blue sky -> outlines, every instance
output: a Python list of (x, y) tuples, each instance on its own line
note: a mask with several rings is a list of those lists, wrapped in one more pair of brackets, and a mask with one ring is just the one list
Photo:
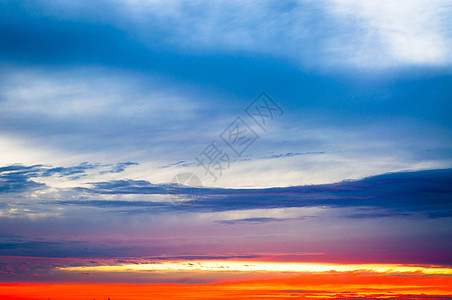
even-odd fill
[[(14, 162), (28, 164), (45, 163), (68, 166), (85, 161), (95, 163), (140, 162), (133, 174), (126, 174), (134, 179), (142, 177), (156, 183), (168, 182), (178, 167), (163, 170), (158, 167), (181, 161), (189, 162), (225, 129), (262, 90), (267, 91), (286, 112), (250, 150), (251, 161), (235, 163), (223, 180), (207, 185), (267, 187), (329, 182), (378, 174), (389, 171), (450, 167), (450, 69), (451, 59), (447, 48), (451, 41), (447, 15), (451, 7), (445, 2), (406, 1), (403, 10), (397, 11), (389, 1), (377, 6), (370, 1), (294, 1), (283, 4), (269, 0), (259, 4), (236, 1), (228, 2), (170, 2), (101, 1), (87, 4), (80, 3), (31, 1), (23, 3), (2, 1), (1, 87), (3, 164)], [(291, 153), (324, 153), (277, 159), (264, 159), (272, 154)], [(257, 179), (264, 169), (276, 175)]]
[[(406, 262), (452, 263), (442, 252), (450, 249), (450, 169), (452, 165), (452, 95), (451, 82), (452, 6), (450, 1), (437, 0), (387, 1), (356, 0), (288, 1), (150, 1), (120, 0), (79, 2), (75, 1), (0, 1), (0, 193), (1, 255), (17, 254), (28, 256), (140, 256), (155, 242), (151, 254), (257, 253), (271, 244), (273, 235), (288, 247), (271, 246), (273, 252), (320, 252), (327, 248), (351, 259), (358, 252), (365, 260), (382, 246), (397, 254), (380, 259), (402, 259), (412, 248), (415, 253)], [(227, 150), (219, 135), (239, 116), (260, 136), (240, 158), (230, 151), (230, 167), (214, 182), (194, 160), (213, 141)], [(202, 203), (185, 209), (172, 205), (165, 188), (175, 175), (190, 171), (200, 176), (207, 195)], [(244, 110), (264, 90), (285, 112), (269, 122), (266, 133), (252, 122)], [(334, 235), (362, 246), (343, 248)], [(228, 236), (225, 241), (217, 242), (218, 231)], [(432, 249), (427, 249), (416, 240), (428, 241)], [(432, 251), (431, 261), (421, 255), (427, 250)], [(257, 236), (261, 241), (253, 244), (246, 239)], [(311, 235), (310, 229), (315, 227), (318, 237)], [(360, 189), (370, 184), (380, 188)], [(395, 240), (406, 241), (393, 246)], [(198, 243), (203, 250), (197, 253)]]

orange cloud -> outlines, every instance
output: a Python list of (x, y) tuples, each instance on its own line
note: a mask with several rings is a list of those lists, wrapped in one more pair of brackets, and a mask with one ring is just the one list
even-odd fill
[(424, 299), (449, 299), (452, 294), (452, 277), (448, 275), (403, 275), (374, 274), (359, 272), (329, 272), (325, 273), (317, 273), (305, 274), (292, 278), (235, 282), (226, 282), (210, 284), (82, 284), (0, 284), (0, 298), (9, 300), (30, 299), (40, 300), (55, 299), (109, 299), (113, 300), (124, 299), (140, 300), (149, 299), (261, 299), (280, 299), (296, 297), (300, 299), (333, 299), (337, 297), (355, 299), (362, 297), (380, 299), (398, 299), (406, 297), (416, 299), (416, 295)]

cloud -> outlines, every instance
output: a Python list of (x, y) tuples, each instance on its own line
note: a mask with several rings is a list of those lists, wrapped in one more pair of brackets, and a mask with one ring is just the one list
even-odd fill
[[(0, 256), (14, 256), (45, 257), (97, 257), (105, 254), (109, 252), (111, 256), (120, 255), (120, 252), (125, 249), (117, 246), (109, 246), (103, 243), (89, 242), (70, 241), (63, 239), (50, 239), (34, 238), (23, 236), (16, 236), (0, 235)], [(109, 250), (104, 252), (107, 248)]]
[(112, 173), (119, 173), (124, 172), (127, 167), (137, 165), (139, 164), (135, 162), (121, 162), (123, 163), (118, 163), (115, 165), (113, 165), (111, 169), (107, 171), (104, 171), (100, 172), (101, 174)]
[[(345, 217), (350, 218), (373, 218), (389, 216), (408, 216), (414, 214), (419, 214), (432, 218), (452, 216), (452, 169), (409, 172), (390, 173), (357, 180), (344, 181), (332, 184), (259, 189), (238, 189), (204, 188), (202, 198), (193, 206), (184, 207), (184, 210), (195, 212), (215, 212), (239, 210), (310, 207), (362, 208)], [(167, 185), (156, 185), (146, 181), (121, 180), (117, 181), (90, 183), (92, 187), (75, 189), (80, 191), (97, 194), (110, 195), (158, 195), (165, 196), (168, 192)], [(135, 200), (125, 201), (100, 200), (90, 201), (58, 201), (59, 205), (72, 205), (125, 208), (141, 207), (146, 209), (135, 211), (141, 214), (157, 212), (162, 209), (170, 211), (176, 208), (167, 202), (151, 201), (139, 201)], [(219, 221), (226, 224), (245, 222), (263, 222), (278, 221), (274, 218), (245, 218)], [(176, 192), (183, 194), (190, 194), (190, 187), (186, 187)], [(379, 209), (378, 211), (364, 212), (363, 209)]]
[(216, 221), (217, 223), (229, 225), (244, 223), (258, 224), (263, 223), (275, 222), (282, 221), (286, 221), (290, 219), (286, 218), (272, 218), (262, 217), (260, 218), (248, 218), (242, 219), (224, 220), (220, 220)]
[[(410, 172), (399, 172), (329, 184), (259, 189), (238, 189), (204, 188), (204, 196), (192, 206), (175, 206), (168, 199), (166, 186), (143, 180), (128, 179), (92, 182), (83, 187), (59, 189), (51, 188), (37, 192), (31, 195), (27, 192), (1, 195), (4, 205), (0, 205), (0, 225), (3, 237), (0, 241), (0, 252), (7, 256), (17, 252), (22, 255), (96, 257), (119, 256), (134, 257), (193, 255), (238, 254), (270, 252), (275, 253), (299, 252), (316, 253), (329, 249), (324, 258), (336, 261), (363, 259), (370, 261), (450, 264), (448, 239), (452, 214), (452, 169)], [(33, 166), (11, 166), (7, 169), (31, 170)], [(426, 256), (424, 251), (431, 251), (432, 255)]]
[(44, 183), (36, 182), (31, 178), (41, 179), (54, 176), (58, 178), (64, 178), (70, 180), (75, 180), (86, 175), (87, 171), (104, 168), (106, 167), (110, 169), (106, 171), (100, 171), (99, 174), (114, 173), (122, 173), (128, 166), (137, 165), (137, 163), (131, 162), (118, 163), (114, 165), (91, 164), (87, 162), (83, 162), (78, 165), (67, 167), (55, 167), (43, 165), (37, 165), (27, 166), (19, 164), (9, 165), (10, 166), (0, 167), (0, 193), (19, 193), (27, 191), (31, 191), (39, 189), (43, 189), (49, 187)]
[(19, 193), (27, 191), (41, 189), (46, 187), (46, 184), (36, 182), (30, 179), (31, 175), (27, 172), (34, 167), (26, 168), (27, 167), (22, 168), (18, 166), (16, 167), (9, 167), (1, 168), (0, 173), (0, 194), (7, 193)]
[(91, 183), (92, 188), (84, 188), (81, 190), (85, 191), (103, 194), (167, 194), (167, 189), (166, 185), (154, 185), (147, 181), (143, 180), (129, 180), (118, 180), (106, 182), (97, 182)]
[[(402, 68), (409, 66), (450, 67), (452, 58), (448, 51), (451, 43), (451, 34), (448, 17), (452, 8), (447, 0), (407, 0), (395, 2), (388, 0), (376, 1), (368, 0), (326, 0), (322, 1), (296, 0), (283, 2), (272, 0), (255, 2), (231, 1), (147, 1), (113, 0), (93, 2), (89, 5), (75, 5), (67, 1), (47, 3), (43, 1), (33, 1), (28, 5), (35, 9), (28, 11), (24, 6), (8, 2), (4, 3), (3, 32), (0, 32), (6, 42), (3, 51), (14, 57), (22, 55), (27, 51), (35, 58), (64, 62), (68, 57), (88, 63), (93, 60), (111, 63), (121, 59), (121, 52), (140, 49), (135, 55), (129, 55), (128, 62), (136, 67), (146, 53), (145, 49), (170, 49), (174, 52), (188, 52), (196, 54), (236, 54), (240, 53), (278, 57), (297, 64), (302, 68), (349, 67), (360, 69), (375, 68), (383, 69)], [(23, 24), (38, 23), (32, 32)], [(148, 52), (149, 58), (158, 65), (153, 55)], [(10, 10), (16, 11), (15, 15), (7, 14)], [(102, 14), (96, 12), (102, 7)], [(20, 19), (28, 21), (20, 23)]]
[(178, 161), (178, 162), (165, 165), (160, 167), (161, 168), (179, 167), (186, 167), (194, 165), (194, 163), (189, 163), (183, 160), (182, 161)]
[[(452, 169), (390, 173), (357, 180), (352, 180), (329, 184), (257, 189), (246, 189), (202, 188), (202, 197), (195, 205), (183, 208), (188, 211), (216, 212), (238, 210), (307, 207), (347, 207), (376, 208), (381, 210), (369, 212), (357, 210), (347, 217), (352, 218), (372, 218), (410, 214), (421, 214), (431, 218), (452, 216), (452, 188)], [(46, 198), (53, 200), (48, 204), (71, 206), (88, 206), (106, 208), (123, 209), (124, 213), (135, 214), (155, 213), (159, 211), (171, 211), (175, 208), (168, 199), (169, 184), (153, 184), (145, 180), (122, 179), (96, 182), (89, 182), (77, 187), (49, 191)], [(85, 163), (70, 167), (51, 167), (39, 165), (26, 166), (22, 165), (12, 165), (0, 168), (0, 192), (4, 194), (13, 193), (20, 194), (48, 188), (48, 184), (38, 183), (37, 179), (52, 176), (71, 178), (84, 175), (86, 171), (102, 167), (98, 164)], [(224, 220), (224, 224), (234, 222), (264, 222), (277, 221), (272, 218), (252, 218)], [(171, 192), (180, 195), (191, 195), (191, 187), (185, 186)], [(120, 163), (113, 168), (114, 170), (136, 164), (134, 163)], [(144, 195), (153, 197), (144, 201)], [(43, 194), (34, 196), (39, 198)]]
[(301, 0), (282, 3), (275, 1), (261, 1), (257, 3), (238, 1), (223, 1), (206, 3), (202, 1), (176, 1), (172, 2), (154, 1), (149, 2), (125, 1), (117, 1), (129, 9), (137, 24), (146, 24), (146, 19), (151, 17), (164, 29), (166, 22), (173, 24), (167, 41), (180, 47), (194, 49), (201, 52), (224, 49), (231, 51), (240, 51), (265, 53), (296, 60), (302, 65), (317, 64), (350, 66), (358, 68), (387, 68), (413, 66), (450, 66), (452, 61), (449, 51), (451, 44), (451, 33), (448, 17), (452, 9), (447, 0), (410, 0), (394, 2), (389, 0), (375, 1), (345, 0), (307, 1)]
[[(151, 260), (194, 259), (262, 258), (262, 249), (274, 253), (325, 252), (325, 259), (423, 263), (450, 263), (450, 219), (452, 215), (452, 168), (451, 144), (450, 91), (451, 5), (442, 0), (380, 1), (361, 0), (219, 1), (160, 1), (104, 0), (87, 2), (30, 0), (26, 3), (0, 0), (0, 229), (0, 255), (81, 257), (140, 256)], [(273, 123), (243, 158), (232, 157), (231, 168), (214, 184), (203, 176), (204, 196), (192, 206), (176, 206), (169, 200), (168, 183), (178, 172), (205, 172), (195, 166), (194, 157), (224, 130), (264, 88), (284, 110), (284, 117)], [(28, 266), (5, 266), (0, 260), (0, 274), (10, 274)], [(170, 190), (177, 196), (189, 195), (192, 187)], [(39, 264), (22, 273), (27, 282), (39, 268)], [(49, 272), (42, 280), (52, 281), (61, 274)], [(136, 280), (127, 273), (125, 280)], [(138, 262), (134, 257), (122, 261)], [(68, 282), (81, 280), (72, 276)]]
[[(330, 1), (250, 2), (237, 1), (225, 2), (178, 1), (162, 2), (95, 1), (87, 5), (57, 2), (32, 1), (26, 5), (8, 1), (2, 2), (0, 34), (6, 45), (0, 49), (0, 128), (0, 160), (5, 164), (13, 163), (68, 165), (88, 161), (100, 161), (104, 164), (120, 161), (136, 161), (141, 165), (126, 172), (128, 178), (144, 178), (154, 183), (170, 181), (179, 167), (195, 173), (193, 158), (227, 126), (262, 89), (267, 89), (287, 113), (253, 147), (251, 155), (260, 159), (273, 150), (274, 159), (253, 160), (249, 157), (233, 165), (221, 180), (209, 185), (227, 187), (262, 187), (325, 183), (406, 169), (447, 168), (451, 166), (450, 146), (449, 77), (442, 70), (429, 68), (416, 72), (360, 74), (337, 66), (374, 63), (385, 68), (395, 60), (380, 48), (388, 44), (371, 39), (371, 49), (384, 54), (382, 63), (372, 57), (376, 53), (357, 50), (368, 31), (374, 31), (370, 21), (359, 15), (361, 4), (351, 1), (342, 4)], [(329, 74), (313, 71), (319, 65), (327, 65)], [(385, 12), (391, 6), (384, 1), (380, 8)], [(371, 8), (362, 10), (379, 11), (380, 7), (368, 4)], [(111, 179), (121, 179), (105, 169), (102, 175), (112, 174)], [(321, 155), (301, 155), (301, 153), (326, 152)], [(74, 174), (73, 180), (83, 179), (83, 174)], [(413, 4), (403, 3), (409, 12)], [(429, 10), (436, 11), (436, 3)], [(102, 177), (90, 181), (103, 181)]]
[(344, 52), (349, 52), (348, 62), (363, 67), (381, 68), (413, 65), (418, 66), (426, 65), (435, 66), (451, 66), (452, 58), (449, 50), (452, 42), (452, 34), (449, 17), (452, 10), (450, 3), (444, 0), (410, 0), (396, 1), (384, 0), (376, 2), (371, 0), (330, 0), (325, 7), (331, 11), (341, 27), (342, 31), (338, 36), (330, 41), (329, 45), (342, 56), (348, 56)]
[(291, 157), (303, 155), (311, 155), (324, 154), (325, 152), (321, 151), (323, 152), (306, 152), (302, 153), (296, 152), (290, 152), (286, 153), (274, 154), (270, 156), (264, 157), (267, 158), (276, 158), (287, 157)]

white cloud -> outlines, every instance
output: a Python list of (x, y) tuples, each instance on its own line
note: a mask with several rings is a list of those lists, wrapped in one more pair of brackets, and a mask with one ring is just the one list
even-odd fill
[[(327, 0), (314, 2), (306, 0), (301, 0), (283, 3), (274, 1), (142, 1), (128, 0), (119, 2), (128, 10), (130, 19), (145, 27), (149, 20), (170, 29), (165, 41), (185, 49), (189, 48), (194, 51), (243, 51), (268, 54), (296, 61), (303, 66), (351, 66), (361, 68), (380, 68), (414, 66), (449, 66), (452, 62), (450, 53), (451, 41), (450, 18), (452, 6), (447, 0), (403, 0), (399, 1), (385, 0)], [(140, 36), (146, 41), (146, 31)]]
[[(179, 0), (175, 1), (161, 0), (108, 0), (92, 5), (76, 5), (71, 2), (62, 0), (53, 3), (44, 2), (40, 3), (52, 14), (57, 14), (59, 18), (92, 19), (98, 22), (110, 23), (152, 47), (167, 45), (178, 48), (186, 52), (259, 53), (289, 60), (304, 68), (309, 67), (319, 68), (344, 67), (382, 69), (414, 66), (447, 67), (452, 66), (452, 34), (451, 25), (452, 5), (449, 0), (304, 0), (282, 1), (273, 0), (259, 1), (230, 0), (226, 1)], [(97, 6), (102, 6), (103, 13), (98, 12)]]
[(451, 43), (450, 16), (452, 9), (451, 1), (437, 0), (403, 0), (399, 1), (383, 0), (376, 1), (372, 0), (328, 0), (332, 4), (327, 6), (336, 17), (338, 22), (345, 28), (350, 28), (355, 25), (357, 27), (348, 32), (344, 32), (332, 41), (343, 48), (337, 51), (349, 50), (350, 54), (349, 61), (354, 64), (365, 66), (384, 67), (402, 65), (450, 65), (452, 57), (450, 53)]
[(161, 87), (157, 82), (157, 78), (148, 78), (144, 80), (139, 76), (132, 74), (118, 74), (112, 75), (108, 72), (101, 72), (88, 68), (63, 72), (46, 72), (42, 70), (31, 68), (27, 70), (19, 70), (3, 72), (5, 79), (0, 86), (0, 108), (3, 114), (25, 115), (27, 114), (57, 118), (103, 117), (108, 116), (123, 119), (138, 118), (146, 118), (148, 124), (155, 121), (171, 117), (181, 120), (194, 116), (194, 112), (199, 108), (199, 104), (178, 94), (167, 87)]

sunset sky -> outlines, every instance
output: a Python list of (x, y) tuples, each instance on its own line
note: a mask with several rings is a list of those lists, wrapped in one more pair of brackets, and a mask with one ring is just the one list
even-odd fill
[(18, 1), (0, 0), (0, 299), (282, 299), (452, 299), (452, 3), (448, 0), (326, 0), (200, 1), (168, 0)]

